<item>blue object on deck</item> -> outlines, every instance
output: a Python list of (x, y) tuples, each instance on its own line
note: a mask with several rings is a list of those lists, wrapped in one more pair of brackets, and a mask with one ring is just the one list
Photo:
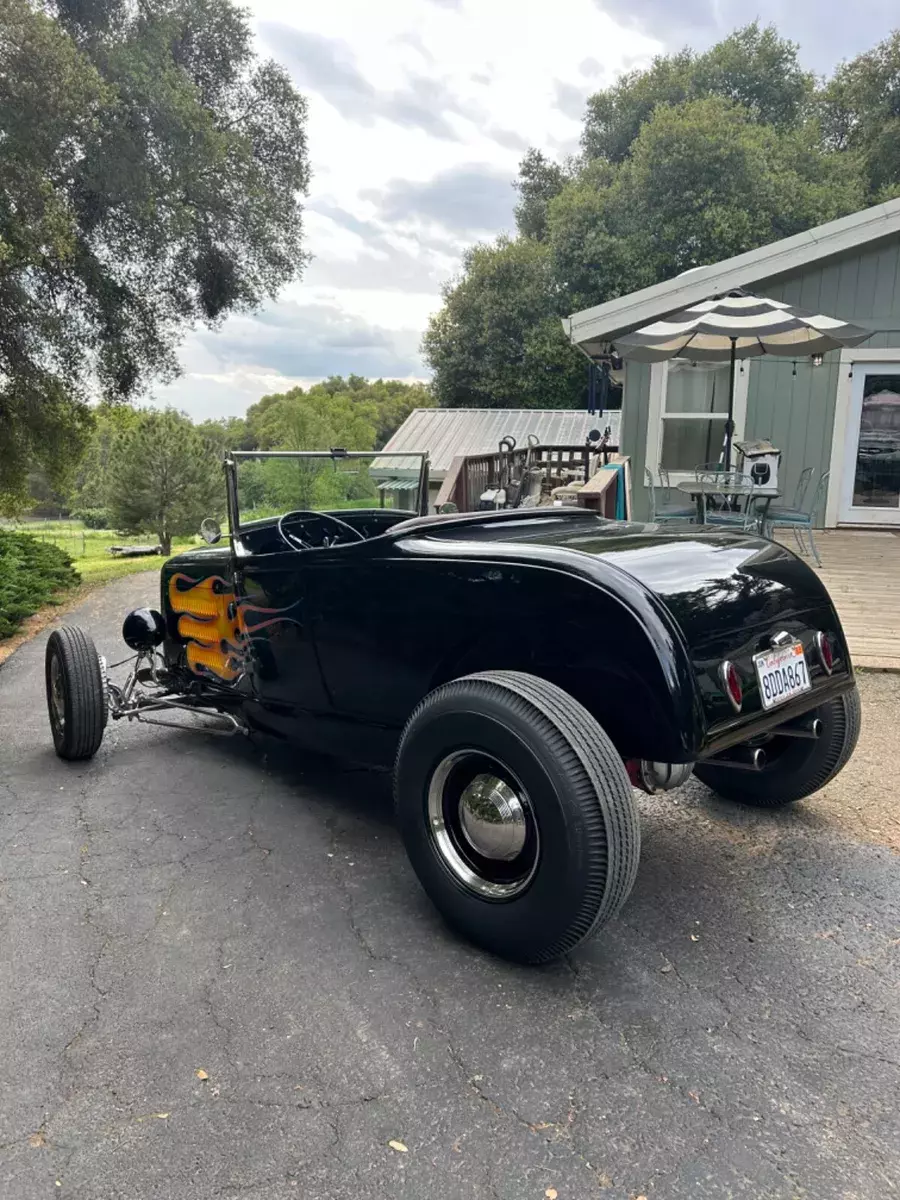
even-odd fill
[(624, 464), (610, 464), (617, 471), (616, 512), (616, 520), (626, 520), (625, 497), (625, 492), (626, 484)]

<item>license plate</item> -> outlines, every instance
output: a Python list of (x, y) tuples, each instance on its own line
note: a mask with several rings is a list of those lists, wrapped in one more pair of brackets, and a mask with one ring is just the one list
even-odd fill
[(753, 660), (757, 675), (763, 709), (770, 709), (812, 688), (803, 649), (799, 642), (789, 646), (771, 650), (754, 656)]

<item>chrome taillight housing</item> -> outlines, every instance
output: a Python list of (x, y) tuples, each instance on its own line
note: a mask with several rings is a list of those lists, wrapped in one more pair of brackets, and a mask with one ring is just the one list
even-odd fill
[(818, 631), (815, 636), (815, 642), (817, 654), (820, 662), (825, 672), (830, 675), (833, 671), (834, 659), (831, 637), (826, 633), (822, 631)]
[(732, 661), (724, 660), (719, 667), (719, 675), (722, 686), (735, 712), (741, 712), (743, 698), (743, 692), (741, 680), (738, 672)]

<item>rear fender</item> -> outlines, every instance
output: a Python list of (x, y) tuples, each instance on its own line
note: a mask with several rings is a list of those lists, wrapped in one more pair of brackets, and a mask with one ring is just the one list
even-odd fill
[(675, 628), (660, 615), (650, 626), (619, 598), (593, 587), (588, 618), (563, 618), (553, 628), (519, 617), (514, 632), (494, 627), (449, 652), (432, 679), (431, 687), (480, 670), (517, 670), (552, 681), (582, 704), (596, 719), (624, 757), (669, 762), (689, 762), (695, 759), (705, 733), (702, 710), (689, 660)]

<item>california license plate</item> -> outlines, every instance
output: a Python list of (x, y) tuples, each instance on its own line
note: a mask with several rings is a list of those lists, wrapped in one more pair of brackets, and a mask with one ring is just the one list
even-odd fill
[(753, 660), (757, 675), (763, 709), (769, 709), (811, 689), (811, 684), (802, 645), (797, 644), (772, 650), (755, 655)]

